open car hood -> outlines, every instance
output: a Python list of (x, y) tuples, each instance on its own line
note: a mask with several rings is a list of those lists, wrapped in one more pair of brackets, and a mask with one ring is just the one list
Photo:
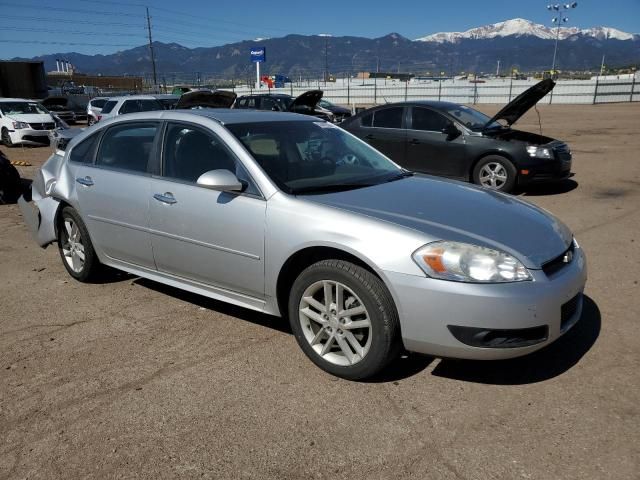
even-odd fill
[(235, 93), (227, 91), (217, 91), (213, 92), (207, 91), (192, 91), (182, 95), (175, 106), (175, 109), (210, 108), (230, 108), (233, 104), (237, 96)]
[(520, 118), (540, 100), (554, 88), (555, 82), (551, 79), (545, 79), (531, 87), (519, 95), (506, 105), (495, 115), (487, 122), (486, 127), (496, 121), (503, 120), (510, 126), (516, 122)]
[(290, 105), (289, 110), (293, 112), (298, 111), (302, 106), (302, 109), (309, 109), (314, 110), (318, 103), (322, 99), (323, 95), (323, 91), (319, 90), (310, 90), (296, 97)]

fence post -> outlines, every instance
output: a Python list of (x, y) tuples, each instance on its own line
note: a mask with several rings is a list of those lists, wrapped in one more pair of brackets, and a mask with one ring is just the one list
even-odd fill
[(438, 97), (438, 101), (442, 100), (441, 99), (441, 92), (442, 84), (442, 80), (439, 81)]
[(594, 94), (592, 102), (592, 104), (595, 104), (597, 99), (597, 95), (599, 82), (599, 77), (600, 76), (596, 77), (596, 81), (595, 85)]
[(377, 74), (374, 78), (374, 105), (377, 105)]
[(290, 94), (293, 98), (293, 82), (290, 82)]
[(404, 100), (407, 101), (408, 87), (408, 81), (409, 80), (405, 81), (405, 96)]
[(508, 101), (509, 102), (511, 101), (512, 93), (513, 79), (513, 75), (512, 73), (510, 80), (509, 96)]
[(635, 72), (632, 76), (632, 80), (631, 91), (629, 101), (632, 102), (633, 102), (633, 98), (635, 85)]
[(474, 91), (473, 104), (476, 105), (477, 103), (478, 91), (477, 93), (478, 88), (478, 84), (476, 83), (474, 83)]
[(350, 105), (350, 89), (351, 77), (349, 76), (347, 80), (347, 104)]

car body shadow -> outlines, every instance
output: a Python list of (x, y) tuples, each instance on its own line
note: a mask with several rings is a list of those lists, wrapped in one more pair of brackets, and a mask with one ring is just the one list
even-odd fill
[(585, 295), (582, 314), (580, 319), (572, 329), (555, 342), (544, 348), (526, 356), (508, 360), (482, 361), (444, 359), (434, 368), (432, 374), (437, 376), (477, 383), (500, 385), (520, 385), (541, 382), (559, 376), (574, 366), (592, 347), (599, 335), (601, 326), (601, 315), (597, 304), (589, 297)]
[(540, 196), (555, 195), (567, 193), (577, 188), (579, 183), (572, 179), (564, 179), (566, 180), (543, 183), (535, 183), (521, 187), (518, 189), (523, 196)]
[(292, 334), (288, 321), (282, 318), (241, 307), (207, 297), (146, 279), (142, 278), (136, 278), (133, 283), (183, 301), (196, 305), (200, 307), (262, 326), (285, 333)]

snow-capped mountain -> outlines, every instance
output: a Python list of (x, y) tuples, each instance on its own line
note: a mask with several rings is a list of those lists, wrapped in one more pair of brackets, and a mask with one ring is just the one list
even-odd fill
[[(497, 37), (522, 36), (532, 36), (544, 39), (554, 39), (556, 35), (556, 28), (552, 26), (547, 27), (521, 18), (517, 18), (475, 28), (462, 32), (440, 32), (416, 39), (418, 41), (440, 43), (457, 43), (464, 39), (488, 39)], [(565, 39), (571, 36), (579, 34), (596, 38), (602, 40), (609, 38), (621, 40), (634, 40), (634, 35), (614, 28), (604, 27), (596, 27), (582, 30), (576, 27), (561, 27), (558, 34), (560, 39)]]

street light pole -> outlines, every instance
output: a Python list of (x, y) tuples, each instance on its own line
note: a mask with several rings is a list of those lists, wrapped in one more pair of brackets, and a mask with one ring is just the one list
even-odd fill
[(557, 16), (552, 19), (552, 23), (556, 24), (556, 32), (552, 65), (551, 72), (551, 76), (555, 75), (558, 45), (560, 28), (561, 24), (568, 22), (568, 17), (565, 17), (563, 12), (565, 12), (569, 10), (577, 7), (577, 2), (573, 2), (569, 4), (559, 4), (547, 5), (547, 9), (550, 11), (557, 11)]

